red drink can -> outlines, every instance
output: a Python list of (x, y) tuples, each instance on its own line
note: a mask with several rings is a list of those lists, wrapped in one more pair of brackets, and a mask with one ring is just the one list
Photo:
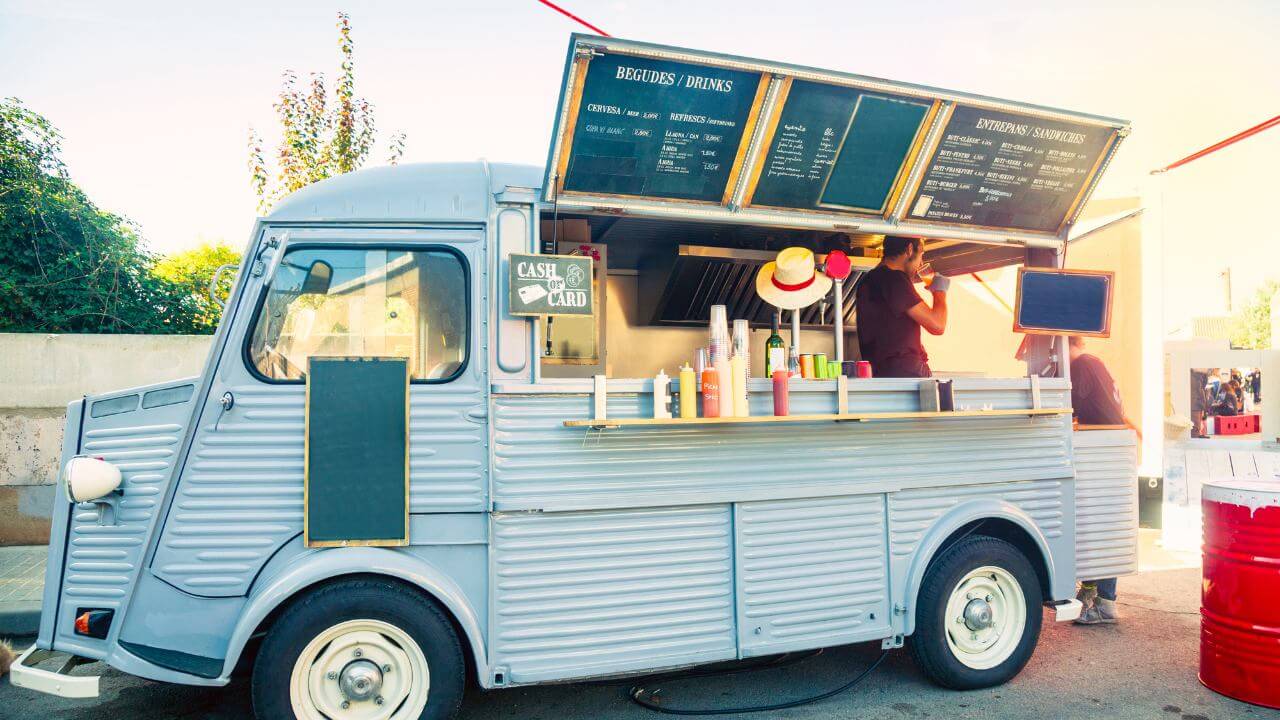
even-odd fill
[(856, 362), (855, 369), (855, 376), (858, 378), (872, 378), (872, 367), (870, 361), (861, 360)]

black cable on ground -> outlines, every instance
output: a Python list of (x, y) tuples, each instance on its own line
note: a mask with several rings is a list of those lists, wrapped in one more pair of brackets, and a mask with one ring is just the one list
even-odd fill
[[(824, 700), (849, 690), (867, 677), (882, 663), (889, 653), (886, 649), (872, 664), (846, 684), (822, 694), (776, 704), (730, 708), (687, 709), (661, 706), (656, 697), (662, 692), (661, 687), (651, 690), (639, 685), (633, 686), (627, 694), (634, 703), (649, 710), (664, 714), (684, 716), (701, 716), (731, 714), (742, 714), (782, 710), (801, 706)], [(743, 671), (732, 671), (725, 673), (707, 673), (688, 676), (680, 676), (681, 679), (711, 675), (725, 675)], [(654, 679), (675, 679), (668, 677)], [(764, 668), (749, 668), (752, 670)]]

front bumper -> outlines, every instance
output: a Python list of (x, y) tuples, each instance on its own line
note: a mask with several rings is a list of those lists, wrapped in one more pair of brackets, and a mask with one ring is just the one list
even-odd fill
[(45, 670), (34, 666), (55, 655), (54, 651), (39, 649), (33, 645), (18, 657), (10, 670), (10, 681), (13, 686), (27, 688), (35, 691), (67, 698), (94, 698), (99, 696), (99, 676), (72, 676), (67, 674), (78, 665), (93, 661), (73, 655), (67, 655), (65, 660), (58, 670)]

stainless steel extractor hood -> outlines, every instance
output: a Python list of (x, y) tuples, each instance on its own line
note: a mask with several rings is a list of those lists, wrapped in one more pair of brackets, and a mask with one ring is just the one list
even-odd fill
[[(747, 318), (754, 327), (768, 327), (775, 309), (762, 300), (755, 291), (755, 281), (759, 268), (776, 257), (776, 252), (691, 245), (678, 245), (673, 253), (669, 250), (652, 253), (641, 260), (638, 270), (639, 321), (652, 325), (677, 326), (704, 326), (709, 322), (710, 306), (717, 304), (726, 304), (729, 318)], [(801, 323), (809, 327), (829, 326), (835, 321), (831, 302), (822, 302), (802, 310)], [(860, 271), (855, 265), (854, 274), (844, 283), (844, 311), (846, 327), (852, 327), (853, 297)]]

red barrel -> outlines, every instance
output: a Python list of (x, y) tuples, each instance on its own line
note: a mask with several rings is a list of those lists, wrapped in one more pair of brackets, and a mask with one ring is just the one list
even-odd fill
[(1203, 561), (1201, 645), (1199, 680), (1208, 688), (1233, 698), (1267, 707), (1280, 708), (1280, 482), (1243, 479), (1205, 482), (1202, 492), (1204, 546)]

